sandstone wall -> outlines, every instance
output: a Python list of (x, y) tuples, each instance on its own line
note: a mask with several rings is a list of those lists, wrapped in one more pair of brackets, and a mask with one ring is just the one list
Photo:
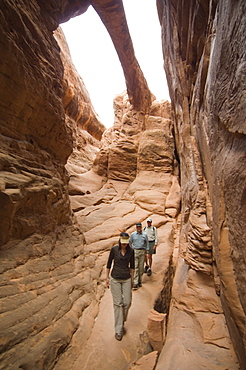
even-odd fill
[[(90, 167), (99, 148), (99, 140), (105, 128), (98, 119), (94, 111), (83, 82), (71, 65), (68, 51), (61, 34), (58, 29), (55, 39), (45, 8), (41, 9), (36, 1), (17, 1), (6, 0), (0, 2), (0, 107), (1, 111), (0, 140), (0, 241), (1, 279), (0, 286), (1, 308), (0, 316), (1, 324), (0, 356), (1, 368), (11, 369), (24, 368), (48, 369), (62, 350), (67, 346), (83, 312), (93, 301), (98, 302), (101, 293), (91, 275), (91, 268), (103, 262), (91, 260), (84, 264), (83, 246), (84, 239), (80, 229), (74, 222), (69, 199), (69, 177), (65, 166), (70, 155), (80, 162), (79, 171), (84, 171)], [(69, 167), (70, 175), (78, 171), (76, 161)], [(96, 282), (99, 278), (102, 266), (94, 276)], [(97, 306), (93, 304), (95, 316)]]
[(100, 121), (91, 103), (89, 95), (82, 79), (77, 72), (73, 64), (65, 38), (65, 37), (60, 27), (53, 33), (59, 45), (60, 49), (60, 54), (64, 69), (62, 84), (63, 86), (63, 93), (62, 100), (65, 113), (65, 121), (67, 126), (71, 129), (73, 142), (73, 150), (67, 161), (65, 167), (68, 172), (69, 179), (74, 181), (69, 181), (68, 188), (69, 194), (78, 194), (78, 188), (75, 184), (80, 182), (80, 174), (90, 170), (100, 147), (100, 142), (102, 135), (105, 130), (105, 126)]
[[(161, 312), (168, 313), (172, 280), (172, 259), (174, 236), (177, 227), (176, 220), (180, 211), (180, 197), (179, 174), (175, 151), (170, 103), (166, 101), (154, 101), (151, 106), (149, 115), (135, 109), (129, 102), (128, 96), (125, 91), (114, 99), (115, 117), (115, 122), (112, 128), (105, 131), (103, 135), (100, 148), (91, 170), (79, 175), (80, 181), (71, 178), (70, 182), (72, 187), (77, 189), (77, 193), (70, 194), (71, 204), (85, 239), (85, 252), (88, 257), (95, 259), (107, 258), (109, 248), (117, 243), (120, 232), (126, 231), (130, 234), (135, 228), (136, 222), (142, 222), (145, 227), (147, 217), (152, 217), (153, 223), (158, 229), (159, 242), (158, 251), (160, 260), (151, 280), (145, 276), (150, 284), (153, 300), (148, 297), (148, 302)], [(68, 349), (59, 356), (55, 369), (69, 368), (75, 369), (85, 363), (88, 368), (101, 367), (106, 370), (112, 367), (128, 368), (132, 362), (151, 350), (147, 332), (139, 329), (141, 321), (138, 316), (140, 311), (143, 322), (147, 322), (146, 305), (145, 298), (147, 281), (145, 279), (143, 291), (139, 291), (140, 296), (135, 296), (134, 305), (135, 311), (139, 302), (140, 308), (128, 334), (118, 346), (113, 335), (113, 315), (110, 314), (111, 298), (103, 318), (104, 323), (111, 322), (112, 326), (99, 324), (99, 318), (102, 314), (101, 310), (91, 335), (87, 342), (84, 335), (88, 333), (83, 324), (78, 327), (72, 338)], [(100, 306), (102, 310), (104, 300), (107, 296), (108, 291), (103, 298)]]
[(12, 237), (20, 240), (38, 230), (45, 232), (53, 230), (57, 225), (69, 221), (71, 215), (68, 202), (68, 194), (66, 188), (68, 179), (64, 170), (64, 166), (68, 157), (72, 151), (72, 138), (71, 131), (65, 123), (65, 116), (62, 101), (63, 90), (62, 81), (64, 68), (62, 64), (57, 43), (43, 22), (34, 2), (15, 4), (11, 1), (5, 1), (0, 4), (1, 16), (1, 81), (0, 86), (1, 92), (1, 147), (2, 151), (1, 160), (1, 216), (1, 244), (5, 244)]
[[(237, 370), (224, 318), (225, 311), (240, 361), (244, 364), (245, 312), (245, 253), (242, 242), (245, 238), (245, 140), (244, 53), (245, 5), (243, 1), (197, 1), (157, 0), (162, 29), (165, 65), (172, 101), (175, 123), (171, 120), (169, 103), (155, 102), (135, 57), (121, 1), (101, 0), (81, 1), (5, 0), (0, 3), (1, 56), (0, 75), (1, 118), (0, 242), (1, 274), (1, 366), (6, 368), (51, 369), (70, 343), (72, 358), (90, 336), (104, 290), (102, 274), (109, 248), (116, 243), (121, 230), (132, 232), (134, 224), (151, 216), (164, 237), (167, 223), (170, 235), (174, 233), (180, 209), (180, 180), (182, 187), (182, 217), (178, 259), (171, 299), (162, 289), (159, 306), (170, 307), (167, 339), (158, 366), (163, 369), (163, 358), (167, 370), (173, 366), (172, 358), (189, 369), (194, 363), (208, 367), (227, 364)], [(98, 120), (81, 79), (72, 68), (62, 34), (57, 28), (59, 23), (84, 12), (90, 4), (95, 8), (111, 35), (125, 74), (128, 96), (120, 94), (115, 101), (116, 124), (102, 136), (105, 127)], [(70, 207), (70, 203), (76, 215), (77, 224)]]
[(209, 275), (214, 273), (217, 292), (220, 296), (230, 331), (243, 368), (245, 361), (245, 311), (246, 307), (245, 280), (246, 275), (244, 239), (246, 227), (245, 214), (245, 177), (246, 173), (245, 150), (246, 146), (245, 129), (245, 101), (245, 1), (195, 1), (157, 0), (160, 21), (162, 26), (163, 51), (165, 66), (175, 119), (175, 136), (181, 168), (182, 210), (181, 252), (187, 263), (194, 269)]
[[(74, 223), (74, 218), (70, 207), (69, 194), (84, 194), (72, 179), (80, 180), (79, 176), (89, 169), (99, 149), (99, 143), (104, 127), (98, 120), (82, 81), (71, 66), (69, 54), (61, 33), (57, 28), (59, 23), (86, 10), (89, 4), (73, 2), (19, 1), (5, 0), (0, 3), (1, 33), (1, 66), (0, 70), (1, 122), (1, 161), (0, 208), (1, 308), (1, 367), (6, 368), (52, 368), (57, 358), (65, 349), (82, 323), (84, 341), (90, 336), (104, 287), (100, 282), (106, 254), (95, 255), (92, 240), (88, 239), (92, 249), (86, 248), (86, 240), (79, 225)], [(150, 104), (150, 92), (131, 48), (124, 66), (133, 103), (147, 111)], [(118, 13), (118, 19), (124, 29), (124, 43), (117, 48), (124, 60), (123, 48), (127, 44), (132, 46), (123, 12)], [(111, 246), (119, 232), (118, 227), (113, 233), (113, 239), (100, 244), (100, 248), (106, 249)], [(102, 181), (97, 176), (96, 187), (100, 188)], [(111, 21), (115, 17), (111, 11)], [(135, 217), (139, 217), (138, 207)]]
[[(91, 165), (98, 149), (99, 143), (104, 127), (97, 118), (82, 80), (77, 74), (71, 63), (69, 53), (60, 30), (56, 33), (58, 41), (63, 48), (62, 52), (53, 34), (47, 27), (41, 16), (41, 11), (35, 2), (14, 4), (10, 1), (4, 1), (1, 7), (1, 86), (1, 140), (2, 144), (1, 167), (1, 197), (2, 205), (1, 210), (0, 243), (4, 244), (12, 237), (21, 239), (38, 230), (45, 233), (53, 230), (58, 225), (69, 222), (71, 218), (67, 187), (68, 179), (64, 166), (71, 152), (81, 158), (85, 168)], [(87, 151), (87, 158), (82, 156)]]

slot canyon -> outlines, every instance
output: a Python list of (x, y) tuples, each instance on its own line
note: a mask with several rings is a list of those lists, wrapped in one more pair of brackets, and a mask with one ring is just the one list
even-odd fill
[[(155, 0), (162, 32), (163, 63), (171, 101), (158, 101), (150, 90), (135, 54), (127, 23), (122, 0), (0, 0), (0, 111), (0, 274), (0, 369), (9, 370), (65, 370), (126, 370), (246, 369), (246, 247), (246, 37), (246, 0)], [(126, 91), (120, 92), (113, 101), (114, 125), (107, 129), (98, 117), (83, 80), (74, 67), (66, 40), (60, 25), (79, 15), (83, 23), (83, 15), (89, 7), (93, 7), (109, 33), (121, 64), (126, 82)], [(149, 216), (157, 228), (159, 240), (157, 252), (153, 257), (153, 275), (144, 275), (142, 288), (133, 292), (133, 300), (126, 326), (126, 334), (120, 342), (115, 341), (112, 297), (105, 284), (107, 259), (111, 248), (116, 245), (121, 231), (134, 232), (137, 221), (145, 225)]]

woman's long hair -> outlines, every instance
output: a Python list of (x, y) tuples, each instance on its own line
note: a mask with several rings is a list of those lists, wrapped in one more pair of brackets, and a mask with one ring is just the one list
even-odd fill
[[(121, 236), (123, 238), (129, 238), (129, 234), (125, 232), (122, 232), (120, 235), (119, 242), (118, 242), (120, 250), (121, 248), (121, 242), (120, 240)], [(129, 246), (129, 243), (128, 243), (126, 248), (130, 247)]]

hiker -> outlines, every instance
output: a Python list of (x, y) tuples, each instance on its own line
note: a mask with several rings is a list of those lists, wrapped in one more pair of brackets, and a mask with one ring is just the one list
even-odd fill
[(130, 245), (134, 250), (135, 262), (134, 283), (133, 290), (137, 290), (138, 288), (142, 286), (142, 276), (144, 272), (144, 266), (145, 254), (149, 249), (149, 244), (147, 235), (142, 230), (142, 224), (137, 222), (136, 227), (136, 231), (135, 231), (131, 234), (129, 243)]
[(151, 276), (152, 272), (151, 268), (152, 266), (152, 255), (155, 254), (156, 254), (156, 250), (158, 242), (158, 238), (157, 231), (156, 227), (152, 225), (152, 220), (153, 219), (149, 218), (147, 220), (147, 226), (145, 226), (143, 230), (147, 234), (149, 243), (149, 250), (150, 251), (146, 252), (145, 258), (145, 262), (146, 264), (144, 269), (144, 273), (147, 273), (147, 276)]
[[(120, 341), (125, 333), (124, 324), (127, 318), (129, 307), (130, 309), (132, 298), (132, 291), (134, 279), (134, 253), (133, 249), (129, 246), (129, 235), (125, 232), (121, 232), (119, 240), (118, 245), (111, 248), (106, 268), (106, 286), (109, 288), (110, 285), (112, 295), (114, 308), (115, 330), (115, 338)], [(109, 277), (111, 266), (114, 260), (113, 267), (110, 278)]]

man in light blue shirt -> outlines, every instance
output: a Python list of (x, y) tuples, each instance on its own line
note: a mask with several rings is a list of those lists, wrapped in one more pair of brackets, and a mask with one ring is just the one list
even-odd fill
[(149, 251), (149, 244), (147, 234), (142, 231), (142, 224), (137, 222), (136, 227), (136, 231), (135, 231), (131, 234), (129, 242), (130, 246), (134, 249), (135, 261), (134, 281), (134, 285), (133, 290), (137, 290), (138, 288), (142, 286), (142, 276), (144, 272), (144, 265), (145, 255), (146, 251)]

